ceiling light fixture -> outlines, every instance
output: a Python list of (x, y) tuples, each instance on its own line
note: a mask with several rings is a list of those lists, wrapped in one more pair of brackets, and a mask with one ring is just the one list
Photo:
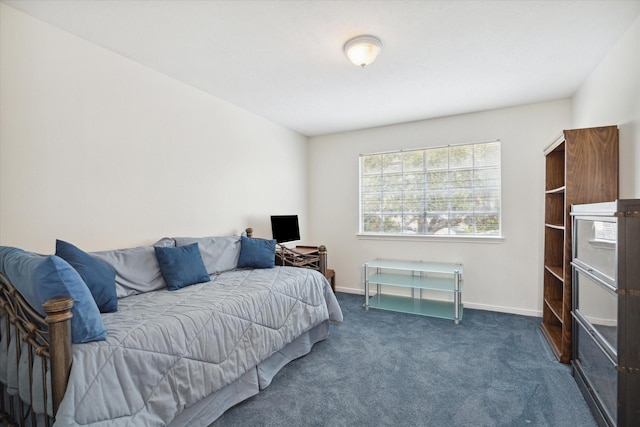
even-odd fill
[(344, 51), (345, 53), (352, 63), (363, 68), (373, 62), (381, 51), (382, 45), (381, 41), (376, 37), (368, 35), (360, 35), (346, 42), (344, 46)]

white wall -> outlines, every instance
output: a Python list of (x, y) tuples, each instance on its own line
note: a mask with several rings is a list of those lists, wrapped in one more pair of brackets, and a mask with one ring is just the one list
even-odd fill
[[(570, 127), (570, 99), (553, 102), (450, 117), (311, 138), (309, 145), (309, 178), (311, 241), (327, 244), (330, 267), (336, 270), (336, 285), (339, 290), (356, 293), (363, 292), (361, 265), (365, 262), (376, 257), (395, 259), (426, 260), (464, 263), (464, 286), (463, 299), (465, 306), (539, 316), (542, 305), (542, 264), (544, 168), (543, 148), (552, 142), (563, 130)], [(504, 240), (499, 243), (422, 240), (367, 240), (358, 238), (358, 154), (406, 148), (416, 148), (495, 140), (502, 140), (502, 207)]]
[(610, 51), (579, 89), (573, 98), (572, 107), (573, 111), (572, 124), (575, 128), (615, 125), (619, 128), (620, 169), (619, 192), (620, 198), (640, 198), (640, 123), (640, 16)]
[(17, 246), (44, 253), (53, 253), (56, 238), (66, 239), (88, 250), (110, 249), (150, 243), (166, 235), (186, 235), (199, 236), (237, 233), (252, 225), (259, 236), (270, 237), (269, 214), (300, 214), (303, 231), (306, 224), (306, 138), (218, 99), (46, 24), (5, 5), (0, 4), (0, 203), (0, 244)]

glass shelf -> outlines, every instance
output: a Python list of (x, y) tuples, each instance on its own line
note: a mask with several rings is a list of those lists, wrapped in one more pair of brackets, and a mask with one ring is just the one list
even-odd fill
[[(462, 317), (462, 304), (461, 300), (462, 276), (463, 264), (377, 259), (364, 264), (365, 309), (373, 308), (450, 319), (458, 324)], [(405, 297), (385, 294), (381, 291), (383, 286), (412, 288), (412, 297)], [(423, 298), (423, 291), (431, 291), (446, 292), (453, 297), (453, 301), (446, 301)], [(376, 285), (376, 294), (370, 298), (370, 285)]]
[[(422, 289), (450, 292), (454, 292), (455, 291), (454, 287), (455, 285), (453, 277), (441, 277), (425, 276), (405, 275), (389, 273), (377, 273), (369, 276), (369, 284), (378, 284), (390, 286), (407, 287)], [(460, 290), (462, 290), (462, 281), (460, 281)]]
[(393, 260), (377, 259), (367, 263), (366, 266), (374, 268), (382, 268), (405, 271), (412, 271), (438, 273), (446, 274), (463, 273), (463, 264), (414, 261)]
[[(369, 307), (391, 311), (428, 316), (446, 319), (455, 319), (455, 307), (454, 302), (436, 300), (418, 299), (407, 297), (377, 294), (369, 299)], [(462, 315), (463, 308), (461, 304), (459, 315), (461, 321)]]

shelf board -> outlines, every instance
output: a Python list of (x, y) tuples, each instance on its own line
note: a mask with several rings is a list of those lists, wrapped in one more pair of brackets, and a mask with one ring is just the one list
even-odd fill
[(553, 194), (564, 193), (566, 188), (564, 185), (562, 186), (548, 190), (545, 191), (546, 194)]
[(565, 230), (565, 226), (563, 224), (559, 224), (545, 223), (545, 226), (549, 228), (560, 230)]
[[(406, 297), (390, 295), (375, 295), (369, 299), (369, 307), (379, 309), (435, 317), (446, 319), (455, 320), (455, 309), (454, 302), (422, 299), (415, 299), (410, 297)], [(460, 321), (462, 318), (463, 307), (461, 303), (460, 308)]]
[(383, 259), (376, 259), (365, 264), (366, 268), (372, 268), (389, 269), (405, 271), (418, 271), (441, 274), (449, 274), (453, 275), (457, 272), (462, 275), (463, 271), (463, 265), (458, 263), (422, 262), (424, 261), (407, 261)]
[[(449, 292), (454, 292), (454, 279), (452, 278), (406, 275), (387, 273), (377, 273), (370, 276), (368, 280), (370, 284), (377, 284), (391, 286), (406, 287)], [(460, 282), (460, 290), (462, 290), (462, 279)]]
[(547, 306), (548, 306), (552, 313), (553, 313), (560, 323), (564, 323), (563, 321), (562, 314), (562, 310), (563, 304), (562, 300), (558, 299), (546, 299), (546, 297), (544, 301)]
[(563, 274), (563, 267), (561, 266), (545, 265), (545, 268), (559, 280), (564, 283)]

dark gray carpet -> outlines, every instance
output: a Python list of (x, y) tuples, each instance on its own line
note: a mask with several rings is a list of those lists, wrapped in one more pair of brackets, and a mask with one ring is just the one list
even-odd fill
[(311, 353), (291, 363), (281, 370), (267, 389), (226, 412), (212, 426), (544, 426), (597, 426), (571, 374), (570, 368), (555, 361), (539, 332), (540, 318), (465, 309), (462, 323), (455, 325), (452, 321), (378, 310), (363, 311), (363, 296), (337, 293), (344, 315), (344, 324), (333, 325), (328, 339), (315, 345)]

